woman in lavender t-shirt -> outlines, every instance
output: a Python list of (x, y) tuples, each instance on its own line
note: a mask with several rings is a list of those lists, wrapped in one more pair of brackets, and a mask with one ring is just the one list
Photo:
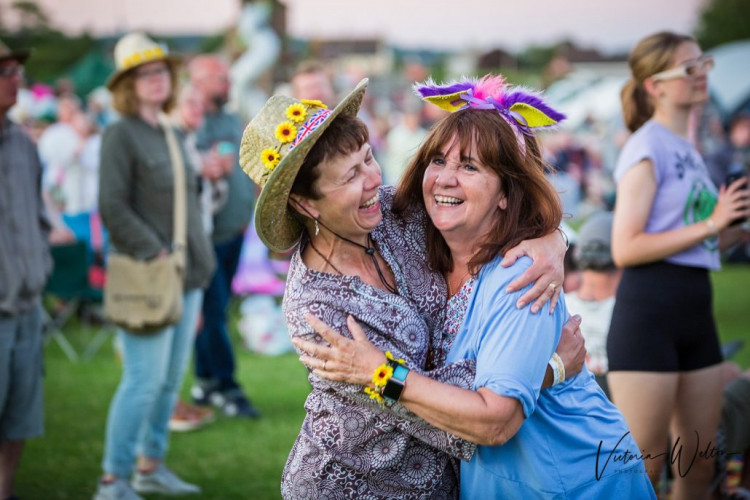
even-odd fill
[(688, 119), (693, 106), (707, 101), (707, 72), (714, 64), (690, 37), (664, 32), (642, 39), (628, 58), (633, 76), (621, 93), (626, 126), (634, 133), (625, 146), (616, 167), (617, 201), (614, 220), (612, 250), (614, 261), (625, 269), (618, 293), (608, 339), (609, 374), (608, 381), (615, 404), (621, 409), (640, 449), (647, 458), (646, 468), (655, 486), (663, 467), (668, 433), (676, 447), (670, 459), (675, 461), (674, 498), (708, 498), (714, 463), (710, 453), (691, 462), (696, 449), (705, 449), (714, 438), (719, 421), (722, 390), (721, 357), (711, 301), (711, 286), (708, 271), (719, 269), (719, 248), (739, 239), (740, 230), (728, 227), (733, 220), (750, 215), (745, 178), (717, 191), (698, 152), (688, 140)]

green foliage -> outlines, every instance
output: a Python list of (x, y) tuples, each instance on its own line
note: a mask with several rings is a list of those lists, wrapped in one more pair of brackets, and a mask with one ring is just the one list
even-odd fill
[(30, 81), (53, 84), (58, 78), (62, 76), (77, 62), (97, 46), (97, 41), (87, 34), (74, 37), (70, 37), (58, 31), (52, 30), (36, 30), (28, 32), (3, 33), (0, 37), (9, 45), (15, 48), (32, 48), (33, 52), (26, 64), (26, 71)]
[(550, 62), (555, 55), (557, 50), (557, 45), (544, 46), (532, 45), (525, 49), (516, 56), (520, 67), (529, 70), (534, 70), (538, 72), (544, 69), (546, 65)]
[(750, 2), (746, 0), (710, 0), (701, 13), (695, 35), (699, 43), (703, 49), (709, 49), (728, 42), (750, 38)]
[[(237, 420), (219, 416), (216, 422), (205, 428), (191, 433), (173, 433), (167, 462), (180, 476), (203, 487), (203, 494), (191, 498), (253, 500), (278, 499), (282, 469), (304, 416), (303, 404), (309, 390), (305, 369), (294, 354), (272, 357), (251, 354), (239, 345), (238, 335), (233, 331), (236, 347), (239, 380), (264, 416), (257, 421)], [(46, 346), (45, 373), (46, 436), (28, 443), (17, 478), (16, 493), (20, 498), (54, 500), (91, 498), (99, 475), (107, 410), (120, 376), (120, 364), (108, 342), (92, 360), (73, 363), (67, 360), (56, 343), (51, 342)], [(750, 337), (748, 305), (750, 301), (750, 266), (729, 266), (713, 275), (716, 316), (722, 340), (744, 339), (746, 345), (734, 360), (746, 369), (750, 366)], [(66, 330), (66, 334), (80, 350), (94, 333), (90, 327), (72, 324)], [(183, 386), (183, 399), (187, 399), (192, 378), (189, 374)], [(237, 324), (237, 302), (230, 309)], [(169, 498), (156, 495), (148, 498)]]

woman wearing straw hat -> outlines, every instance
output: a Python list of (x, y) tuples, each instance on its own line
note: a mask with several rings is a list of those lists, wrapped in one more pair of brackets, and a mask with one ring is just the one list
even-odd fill
[[(123, 352), (123, 375), (109, 409), (103, 463), (104, 473), (95, 496), (96, 500), (142, 498), (134, 491), (173, 494), (198, 493), (199, 487), (182, 481), (162, 463), (167, 451), (168, 423), (189, 356), (199, 315), (203, 287), (207, 284), (214, 267), (213, 252), (201, 222), (195, 176), (186, 175), (186, 262), (182, 316), (176, 324), (149, 335), (140, 335), (121, 329), (117, 333)], [(166, 121), (162, 114), (173, 106), (176, 95), (178, 60), (162, 47), (139, 32), (123, 36), (115, 48), (116, 69), (108, 82), (116, 109), (123, 118), (105, 130), (102, 142), (99, 207), (114, 249), (138, 259), (152, 259), (166, 255), (172, 240), (174, 177), (167, 140)], [(133, 471), (137, 453), (139, 462), (131, 486), (128, 482)], [(189, 161), (180, 147), (184, 162)]]
[[(429, 271), (424, 254), (424, 213), (418, 210), (400, 219), (391, 214), (392, 189), (382, 187), (380, 169), (372, 155), (366, 127), (356, 116), (366, 88), (366, 79), (334, 109), (328, 110), (321, 102), (273, 96), (245, 130), (240, 151), (241, 166), (262, 189), (256, 207), (256, 228), (261, 239), (273, 250), (284, 251), (299, 243), (291, 262), (283, 306), (291, 336), (322, 342), (304, 318), (312, 312), (342, 333), (347, 331), (347, 316), (353, 316), (363, 325), (369, 339), (381, 349), (407, 358), (418, 368), (441, 380), (469, 388), (474, 377), (473, 362), (459, 362), (437, 370), (433, 369), (443, 363), (441, 330), (447, 287), (441, 275)], [(286, 498), (454, 498), (457, 494), (457, 463), (451, 457), (470, 459), (475, 445), (434, 428), (402, 408), (373, 405), (359, 386), (327, 381), (311, 374), (312, 391), (305, 405), (307, 414), (282, 476), (282, 495)], [(534, 244), (521, 246), (544, 262), (549, 253), (558, 259), (539, 267), (553, 269), (541, 277), (534, 268), (523, 284), (537, 278), (538, 286), (521, 299), (527, 304), (541, 295), (541, 303), (558, 294), (551, 281), (562, 282), (563, 240), (555, 233)], [(582, 356), (576, 356), (579, 345), (573, 339), (570, 356), (572, 373), (581, 369)], [(571, 340), (576, 326), (569, 326)]]

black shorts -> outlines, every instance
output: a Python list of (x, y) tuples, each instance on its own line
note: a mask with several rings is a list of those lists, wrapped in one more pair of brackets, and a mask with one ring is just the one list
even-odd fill
[(708, 270), (662, 262), (649, 264), (625, 269), (617, 293), (607, 344), (609, 371), (630, 371), (673, 372), (697, 370), (720, 363), (722, 358), (712, 307), (712, 289)]

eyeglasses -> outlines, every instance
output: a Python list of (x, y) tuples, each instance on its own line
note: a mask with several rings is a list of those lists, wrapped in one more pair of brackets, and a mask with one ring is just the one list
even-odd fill
[(13, 66), (4, 66), (0, 67), (0, 77), (7, 78), (11, 78), (15, 76), (24, 77), (24, 67), (20, 65), (15, 65)]
[(155, 76), (162, 76), (168, 73), (168, 67), (164, 66), (160, 66), (147, 70), (136, 70), (135, 73), (136, 78), (143, 79), (149, 78)]
[(712, 69), (715, 63), (712, 56), (708, 55), (705, 55), (695, 60), (688, 61), (674, 68), (657, 73), (651, 76), (652, 79), (656, 81), (661, 81), (679, 78), (693, 78)]

